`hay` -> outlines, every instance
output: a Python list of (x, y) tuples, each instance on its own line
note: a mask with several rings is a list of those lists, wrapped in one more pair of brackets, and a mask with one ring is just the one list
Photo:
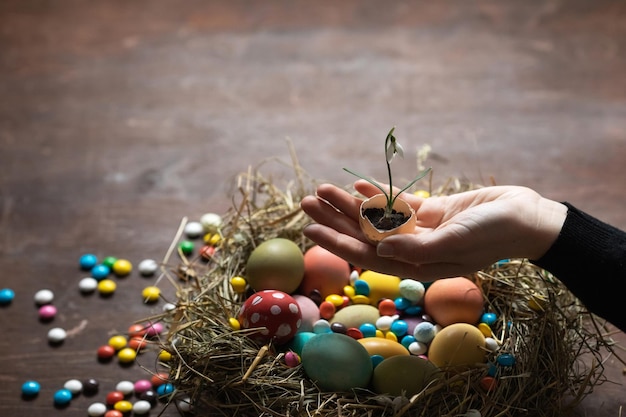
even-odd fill
[[(284, 237), (296, 242), (303, 251), (313, 244), (302, 236), (301, 230), (310, 221), (299, 208), (300, 198), (313, 192), (316, 184), (300, 168), (292, 151), (295, 179), (281, 187), (255, 169), (239, 175), (232, 210), (225, 214), (219, 247), (209, 261), (198, 258), (172, 262), (167, 255), (163, 271), (176, 289), (176, 308), (154, 319), (164, 321), (168, 331), (161, 341), (161, 347), (174, 355), (171, 362), (159, 364), (167, 367), (177, 395), (191, 398), (197, 416), (452, 416), (463, 415), (472, 409), (479, 410), (483, 416), (556, 416), (568, 413), (597, 385), (604, 382), (603, 369), (604, 356), (612, 353), (610, 337), (604, 335), (602, 326), (559, 281), (546, 272), (521, 259), (503, 261), (472, 276), (485, 293), (489, 311), (497, 312), (499, 321), (492, 326), (494, 337), (502, 343), (499, 352), (513, 353), (517, 364), (508, 370), (500, 368), (495, 388), (489, 391), (481, 387), (480, 380), (487, 374), (488, 366), (455, 373), (448, 373), (411, 398), (383, 396), (362, 389), (347, 393), (321, 392), (305, 375), (301, 367), (289, 368), (282, 363), (283, 355), (271, 346), (260, 346), (247, 337), (245, 331), (232, 331), (228, 319), (236, 316), (245, 295), (235, 293), (229, 283), (231, 277), (243, 275), (246, 259), (256, 246), (269, 238)], [(477, 187), (452, 178), (431, 194), (449, 194)], [(490, 354), (489, 361), (495, 361), (495, 354)]]

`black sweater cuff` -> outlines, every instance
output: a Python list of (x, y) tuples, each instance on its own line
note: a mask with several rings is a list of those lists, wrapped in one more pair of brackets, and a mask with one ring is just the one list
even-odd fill
[(549, 271), (566, 285), (585, 305), (590, 311), (611, 322), (622, 330), (626, 332), (626, 312), (622, 307), (626, 294), (626, 233), (591, 216), (577, 209), (568, 203), (564, 203), (569, 209), (562, 229), (554, 244), (542, 258), (531, 262)]

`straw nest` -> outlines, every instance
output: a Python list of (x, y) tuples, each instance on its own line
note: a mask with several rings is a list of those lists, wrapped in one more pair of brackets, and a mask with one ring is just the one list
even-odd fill
[[(290, 238), (304, 251), (313, 244), (303, 237), (301, 230), (310, 221), (298, 206), (303, 196), (314, 192), (315, 182), (307, 177), (293, 156), (295, 178), (281, 187), (255, 169), (241, 174), (237, 180), (232, 209), (224, 215), (220, 243), (210, 260), (190, 259), (180, 254), (182, 261), (172, 261), (166, 256), (164, 271), (176, 289), (176, 308), (156, 318), (166, 324), (168, 331), (161, 341), (161, 347), (172, 354), (172, 360), (167, 363), (171, 380), (176, 390), (174, 395), (191, 398), (194, 414), (202, 416), (424, 416), (554, 416), (567, 414), (597, 385), (605, 381), (603, 363), (607, 355), (612, 354), (610, 337), (605, 335), (601, 322), (593, 317), (562, 284), (548, 273), (521, 259), (504, 261), (476, 273), (472, 278), (482, 288), (490, 311), (498, 313), (498, 322), (491, 327), (501, 346), (500, 351), (514, 354), (516, 366), (498, 373), (496, 387), (490, 391), (480, 386), (480, 381), (487, 373), (487, 366), (445, 375), (411, 398), (383, 396), (364, 390), (349, 392), (322, 392), (306, 376), (301, 366), (291, 368), (283, 365), (283, 354), (269, 346), (261, 346), (251, 340), (244, 331), (232, 331), (228, 318), (235, 317), (246, 296), (235, 293), (229, 283), (233, 276), (245, 276), (244, 268), (249, 254), (261, 242), (276, 237)], [(446, 195), (477, 187), (472, 184), (450, 180), (440, 187), (431, 189), (432, 195)]]

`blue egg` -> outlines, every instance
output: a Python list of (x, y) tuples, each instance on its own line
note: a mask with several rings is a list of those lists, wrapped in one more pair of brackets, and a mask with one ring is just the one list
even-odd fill
[(91, 270), (91, 276), (95, 279), (99, 281), (107, 277), (110, 273), (110, 269), (107, 265), (99, 264), (94, 266)]
[(291, 350), (301, 356), (302, 350), (307, 341), (316, 335), (312, 332), (298, 332), (288, 344), (287, 347)]
[(358, 279), (354, 282), (355, 294), (358, 295), (369, 296), (370, 294), (370, 289), (369, 285), (366, 281), (359, 279)]
[(97, 265), (98, 260), (95, 254), (85, 254), (80, 257), (79, 262), (80, 268), (84, 270), (90, 270), (95, 266)]
[(496, 322), (497, 318), (496, 314), (491, 312), (487, 312), (483, 314), (480, 321), (490, 326)]
[(375, 337), (376, 335), (376, 327), (374, 324), (370, 323), (365, 323), (360, 326), (359, 325), (359, 329), (363, 335), (363, 337)]
[(11, 303), (15, 296), (15, 294), (13, 290), (8, 288), (2, 288), (4, 289), (0, 289), (0, 305), (7, 305)]
[(498, 364), (505, 367), (511, 367), (516, 364), (516, 360), (514, 356), (510, 354), (499, 354), (496, 360)]
[(29, 397), (36, 396), (40, 391), (40, 385), (38, 382), (30, 380), (23, 383), (22, 388), (22, 394)]
[(414, 305), (407, 307), (404, 311), (405, 314), (411, 316), (417, 316), (421, 315), (423, 310), (421, 306), (412, 306)]
[(53, 398), (55, 404), (60, 405), (64, 405), (68, 404), (71, 400), (73, 395), (72, 394), (68, 389), (60, 389), (55, 392)]
[(394, 300), (394, 302), (397, 310), (402, 311), (403, 311), (411, 306), (412, 302), (408, 299), (403, 297), (399, 297)]
[(406, 321), (402, 320), (395, 320), (391, 325), (390, 331), (396, 335), (396, 336), (401, 337), (403, 336), (407, 333), (408, 329), (408, 324)]

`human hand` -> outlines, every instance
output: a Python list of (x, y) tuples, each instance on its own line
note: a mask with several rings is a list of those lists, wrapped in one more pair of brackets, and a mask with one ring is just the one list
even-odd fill
[[(488, 187), (448, 196), (422, 198), (403, 192), (402, 197), (415, 209), (417, 219), (414, 233), (390, 236), (376, 245), (369, 243), (360, 230), (358, 222), (361, 199), (333, 185), (323, 184), (318, 187), (316, 196), (306, 196), (301, 203), (301, 207), (317, 224), (308, 225), (304, 230), (305, 236), (356, 266), (406, 278), (414, 278), (425, 281), (471, 273), (483, 268), (500, 259), (516, 257), (538, 259), (546, 252), (557, 238), (565, 219), (567, 208), (562, 204), (545, 198), (529, 188), (514, 186), (500, 186)], [(355, 190), (367, 197), (380, 193), (378, 189), (366, 181), (360, 180), (354, 183)]]

